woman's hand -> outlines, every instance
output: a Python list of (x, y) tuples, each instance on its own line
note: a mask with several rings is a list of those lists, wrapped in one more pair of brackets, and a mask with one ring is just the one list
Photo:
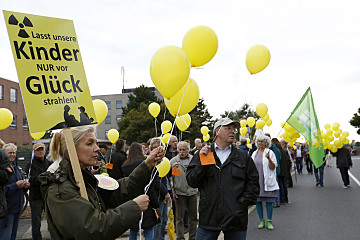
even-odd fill
[(152, 169), (153, 167), (161, 162), (163, 158), (164, 152), (164, 150), (162, 146), (160, 146), (151, 151), (149, 155), (145, 161), (145, 164), (149, 167), (147, 168)]
[(268, 151), (265, 155), (266, 159), (267, 158), (269, 162), (269, 164), (268, 164), (270, 169), (273, 170), (275, 169), (275, 165), (272, 161), (270, 157), (270, 155)]
[(141, 195), (133, 199), (133, 201), (135, 201), (138, 205), (141, 211), (143, 211), (147, 210), (149, 203), (150, 200), (149, 199), (148, 195), (144, 194), (142, 195)]

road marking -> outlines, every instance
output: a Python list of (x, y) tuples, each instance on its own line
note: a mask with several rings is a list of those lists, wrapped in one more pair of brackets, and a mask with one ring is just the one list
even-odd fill
[(356, 183), (360, 188), (360, 183), (358, 179), (356, 179), (356, 177), (349, 171), (349, 172), (350, 177), (355, 181), (353, 182), (357, 182)]

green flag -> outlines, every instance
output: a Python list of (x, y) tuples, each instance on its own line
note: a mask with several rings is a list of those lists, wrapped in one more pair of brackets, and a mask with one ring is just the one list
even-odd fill
[(320, 167), (323, 163), (323, 159), (325, 155), (322, 140), (321, 134), (315, 110), (312, 96), (311, 91), (309, 87), (293, 111), (287, 121), (292, 127), (305, 137), (309, 144), (309, 151), (310, 157), (312, 161), (316, 168)]

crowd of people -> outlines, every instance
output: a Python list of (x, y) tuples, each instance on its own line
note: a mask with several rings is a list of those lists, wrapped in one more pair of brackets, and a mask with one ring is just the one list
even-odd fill
[[(146, 144), (134, 142), (126, 150), (126, 141), (120, 139), (115, 144), (115, 150), (109, 151), (107, 144), (98, 144), (93, 126), (70, 128), (88, 198), (82, 196), (75, 178), (63, 130), (54, 134), (51, 141), (48, 156), (46, 156), (46, 146), (42, 143), (33, 144), (33, 157), (23, 171), (18, 167), (17, 146), (11, 143), (4, 144), (1, 140), (0, 155), (0, 240), (15, 240), (20, 216), (24, 206), (24, 195), (29, 189), (29, 199), (31, 211), (32, 236), (34, 240), (42, 239), (40, 228), (43, 212), (45, 212), (51, 239), (115, 239), (130, 229), (129, 240), (137, 239), (142, 229), (146, 240), (164, 240), (167, 229), (169, 207), (174, 209), (176, 239), (183, 240), (187, 232), (190, 240), (217, 239), (221, 231), (226, 239), (246, 239), (249, 207), (255, 204), (259, 219), (258, 228), (275, 229), (273, 222), (273, 209), (289, 203), (288, 188), (293, 187), (292, 174), (293, 165), (295, 174), (303, 174), (304, 162), (308, 174), (314, 174), (316, 187), (324, 187), (324, 166), (332, 167), (331, 154), (337, 158), (336, 165), (339, 170), (346, 189), (350, 186), (348, 170), (352, 165), (349, 149), (341, 148), (335, 154), (326, 150), (323, 164), (318, 168), (314, 167), (310, 158), (308, 145), (298, 143), (293, 147), (289, 147), (285, 140), (279, 141), (268, 134), (258, 134), (254, 139), (250, 150), (247, 144), (247, 139), (243, 138), (238, 143), (235, 137), (240, 123), (227, 118), (222, 118), (214, 124), (212, 143), (208, 145), (196, 138), (192, 149), (189, 141), (180, 141), (172, 134), (166, 147), (158, 137), (151, 138)], [(115, 189), (109, 190), (98, 187), (97, 174), (109, 176), (117, 180), (119, 186)], [(155, 166), (161, 162), (164, 156), (170, 160), (171, 169), (167, 175), (159, 178)], [(264, 204), (266, 211), (266, 220), (264, 214)]]

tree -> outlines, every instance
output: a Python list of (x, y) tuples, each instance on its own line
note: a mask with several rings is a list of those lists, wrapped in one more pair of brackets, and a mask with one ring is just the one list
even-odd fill
[(129, 94), (128, 102), (127, 106), (122, 108), (123, 112), (122, 111), (122, 116), (126, 115), (130, 110), (139, 108), (141, 103), (150, 104), (151, 102), (155, 102), (160, 103), (160, 101), (156, 96), (154, 92), (152, 91), (147, 87), (143, 85), (138, 86), (140, 87), (135, 88), (134, 93), (130, 95)]
[(359, 128), (357, 131), (357, 132), (360, 136), (360, 115), (359, 116), (360, 112), (360, 108), (359, 108), (357, 113), (355, 113), (353, 117), (349, 122), (350, 124), (356, 128)]
[[(256, 120), (260, 119), (260, 118), (256, 112), (252, 109), (251, 108), (250, 104), (246, 103), (244, 103), (241, 108), (232, 112), (225, 111), (225, 113), (220, 115), (222, 118), (227, 117), (231, 119), (236, 121), (240, 121), (241, 119), (245, 119), (245, 121), (248, 117), (252, 117)], [(254, 135), (256, 130), (254, 126), (253, 128), (251, 128), (250, 136), (252, 136)], [(236, 138), (236, 139), (240, 139), (239, 138), (240, 133), (237, 133)]]

